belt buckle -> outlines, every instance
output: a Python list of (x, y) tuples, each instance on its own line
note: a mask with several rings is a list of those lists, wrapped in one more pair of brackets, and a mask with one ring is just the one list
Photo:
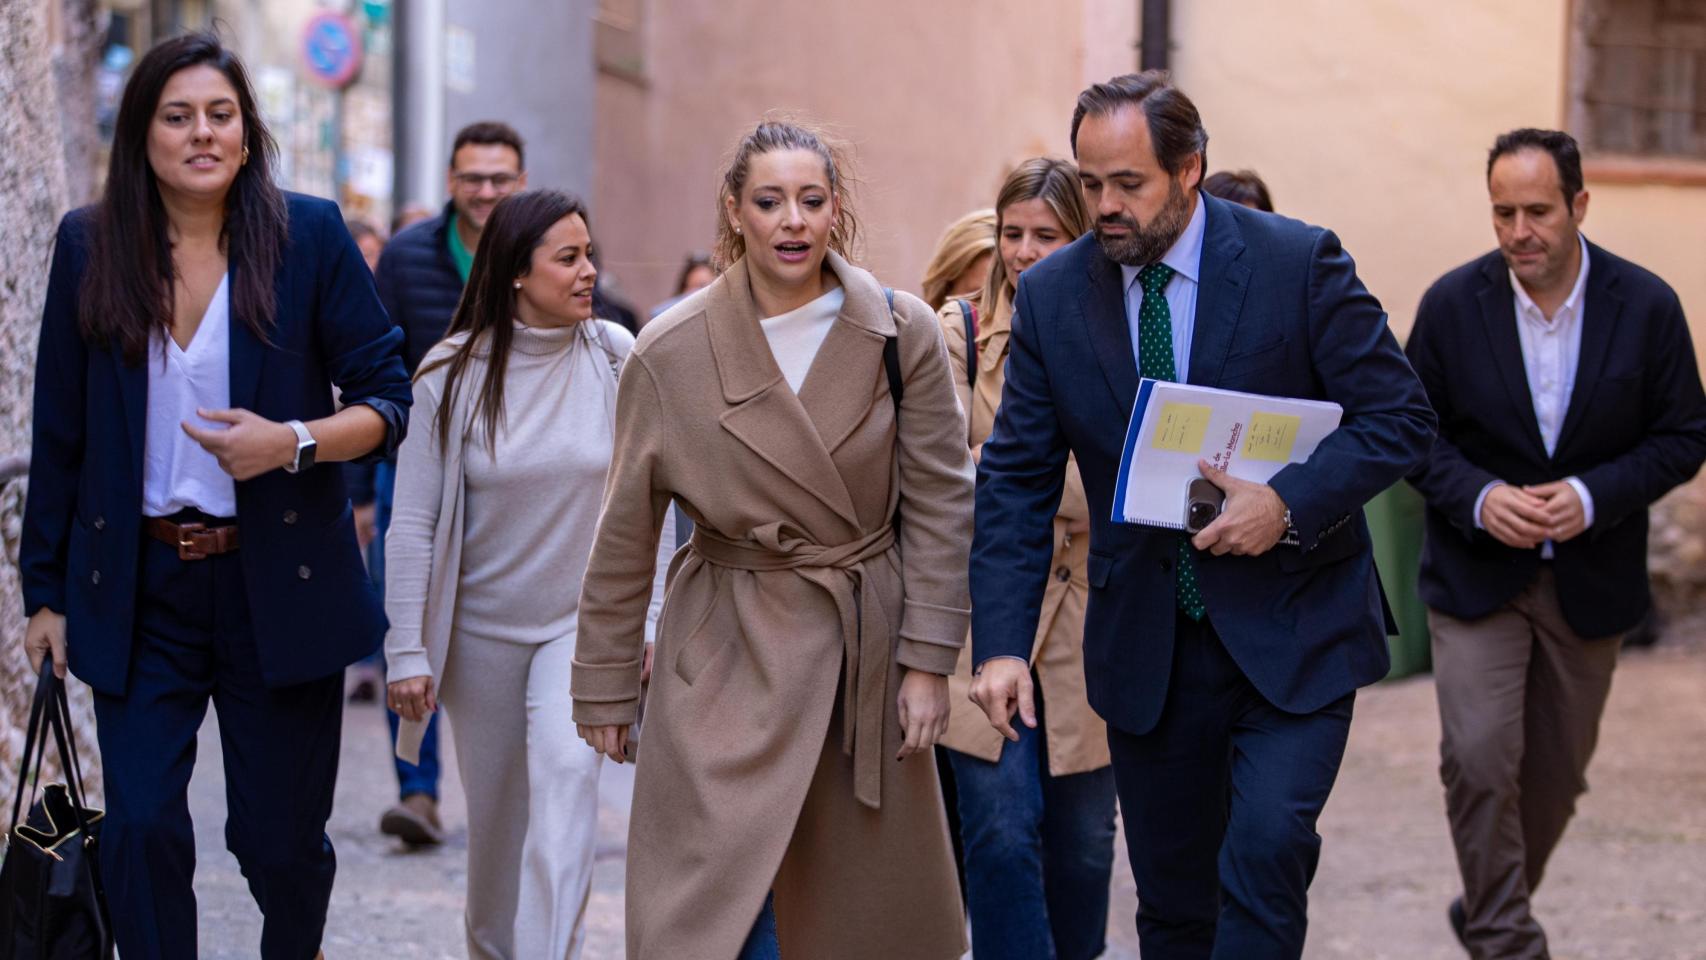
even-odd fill
[(179, 556), (181, 560), (198, 560), (207, 558), (210, 554), (197, 547), (197, 537), (204, 534), (206, 530), (205, 525), (197, 521), (178, 525), (178, 544)]

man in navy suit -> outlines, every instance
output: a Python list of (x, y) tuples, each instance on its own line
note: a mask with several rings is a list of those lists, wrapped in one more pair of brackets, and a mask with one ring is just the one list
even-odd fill
[(1407, 350), (1441, 418), (1441, 431), (1433, 453), (1411, 478), (1427, 501), (1427, 535), (1420, 590), (1429, 610), (1442, 730), (1442, 776), (1465, 895), (1450, 906), (1450, 920), (1462, 943), (1477, 957), (1544, 958), (1549, 948), (1528, 900), (1581, 795), (1622, 638), (1648, 611), (1647, 506), (1697, 471), (1706, 455), (1706, 408), (1694, 350), (1678, 297), (1659, 277), (1585, 240), (1578, 229), (1589, 207), (1577, 144), (1563, 132), (1522, 128), (1499, 136), (1488, 156), (1488, 188), (1498, 248), (1444, 275), (1424, 294)]
[[(974, 698), (1010, 738), (1013, 712), (1034, 724), (1027, 656), (1048, 572), (1050, 529), (1069, 451), (1076, 456), (1092, 510), (1085, 662), (1089, 702), (1105, 718), (1139, 900), (1137, 927), (1145, 958), (1296, 958), (1303, 951), (1307, 892), (1321, 844), (1314, 827), (1341, 764), (1356, 690), (1388, 672), (1384, 604), (1361, 507), (1422, 460), (1435, 422), (1420, 384), (1333, 233), (1221, 201), (1200, 192), (1207, 138), (1195, 106), (1158, 71), (1093, 85), (1080, 96), (1073, 122), (1073, 146), (1095, 230), (1026, 272), (1019, 285), (1003, 402), (980, 464), (972, 561)], [(1226, 494), (1224, 513), (1196, 537), (1109, 520), (1121, 448), (1140, 376), (1271, 395), (1336, 401), (1345, 409), (1342, 423), (1305, 462), (1287, 466), (1267, 485), (1238, 480), (1201, 465)], [(1290, 528), (1298, 546), (1278, 545)]]

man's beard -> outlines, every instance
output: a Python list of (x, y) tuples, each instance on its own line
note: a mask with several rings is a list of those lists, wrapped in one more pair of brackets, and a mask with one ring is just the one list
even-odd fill
[[(1176, 180), (1170, 182), (1167, 202), (1147, 226), (1139, 225), (1135, 219), (1123, 214), (1099, 218), (1094, 231), (1098, 242), (1107, 256), (1121, 265), (1138, 267), (1159, 261), (1177, 240), (1187, 225), (1191, 212), (1189, 199)], [(1129, 231), (1125, 237), (1108, 237), (1103, 232), (1103, 225), (1122, 225)]]

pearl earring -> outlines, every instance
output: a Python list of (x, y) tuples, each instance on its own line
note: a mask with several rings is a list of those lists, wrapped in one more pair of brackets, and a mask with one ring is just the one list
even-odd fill
[(518, 290), (522, 289), (522, 283), (518, 280), (513, 283), (514, 289)]
[(734, 227), (734, 232), (738, 235), (742, 234), (742, 228), (738, 226)]

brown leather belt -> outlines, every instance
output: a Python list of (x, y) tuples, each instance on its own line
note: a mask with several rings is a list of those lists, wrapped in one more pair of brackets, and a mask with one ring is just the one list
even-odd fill
[(198, 560), (235, 551), (239, 546), (239, 533), (237, 525), (230, 525), (210, 527), (198, 522), (178, 524), (164, 518), (146, 516), (143, 521), (143, 530), (149, 536), (161, 542), (178, 548), (180, 560)]

